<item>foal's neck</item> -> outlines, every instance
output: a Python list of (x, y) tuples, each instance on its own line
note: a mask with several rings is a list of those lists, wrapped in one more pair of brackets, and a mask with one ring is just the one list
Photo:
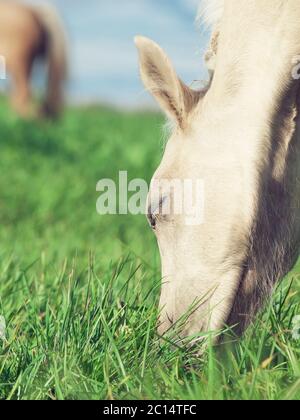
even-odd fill
[(225, 3), (224, 13), (220, 25), (220, 30), (216, 68), (210, 91), (207, 100), (221, 106), (229, 104), (236, 104), (246, 112), (254, 112), (265, 115), (274, 112), (274, 108), (281, 102), (281, 98), (289, 92), (297, 82), (293, 76), (293, 70), (296, 58), (300, 53), (300, 2), (296, 0), (285, 1), (279, 0), (268, 1), (254, 0), (232, 0)]

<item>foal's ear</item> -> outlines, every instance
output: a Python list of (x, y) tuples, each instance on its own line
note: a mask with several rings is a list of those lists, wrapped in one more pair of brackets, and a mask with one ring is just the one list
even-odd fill
[(171, 62), (161, 47), (148, 38), (139, 36), (134, 39), (139, 52), (141, 77), (146, 88), (156, 99), (167, 115), (176, 121), (182, 129), (184, 127), (187, 115), (194, 107), (198, 102), (201, 93), (194, 91), (187, 86), (179, 79)]

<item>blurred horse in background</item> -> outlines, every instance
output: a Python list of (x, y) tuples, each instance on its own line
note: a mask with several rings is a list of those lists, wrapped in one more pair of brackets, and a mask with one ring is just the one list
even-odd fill
[[(6, 67), (11, 79), (11, 89), (10, 93), (12, 106), (22, 117), (29, 118), (39, 115), (51, 118), (57, 117), (61, 113), (63, 102), (63, 86), (66, 79), (67, 68), (66, 39), (62, 22), (55, 9), (49, 5), (34, 5), (15, 0), (0, 0), (0, 54), (6, 63)], [(48, 62), (48, 76), (46, 94), (41, 109), (37, 110), (32, 98), (31, 77), (34, 63), (37, 58), (41, 58)]]

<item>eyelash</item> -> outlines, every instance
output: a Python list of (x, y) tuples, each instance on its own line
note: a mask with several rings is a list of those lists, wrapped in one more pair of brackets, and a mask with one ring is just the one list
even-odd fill
[(155, 210), (152, 209), (150, 204), (148, 211), (147, 217), (150, 225), (153, 230), (155, 231), (157, 227), (157, 225), (159, 221), (167, 221), (168, 217), (168, 215), (163, 214), (163, 206), (168, 199), (167, 195), (166, 197), (161, 198), (159, 203)]

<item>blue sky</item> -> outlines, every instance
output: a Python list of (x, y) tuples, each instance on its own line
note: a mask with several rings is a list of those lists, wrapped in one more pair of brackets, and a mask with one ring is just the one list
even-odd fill
[[(123, 106), (151, 105), (152, 101), (150, 97), (144, 90), (139, 78), (138, 69), (137, 54), (133, 41), (135, 35), (140, 34), (150, 37), (163, 46), (173, 61), (180, 76), (188, 83), (206, 78), (202, 57), (207, 40), (207, 34), (197, 29), (194, 21), (199, 0), (48, 0), (58, 8), (65, 22), (70, 42), (70, 55), (71, 65), (69, 93), (72, 100), (79, 102), (90, 102), (101, 101)], [(44, 0), (34, 0), (40, 2)]]

